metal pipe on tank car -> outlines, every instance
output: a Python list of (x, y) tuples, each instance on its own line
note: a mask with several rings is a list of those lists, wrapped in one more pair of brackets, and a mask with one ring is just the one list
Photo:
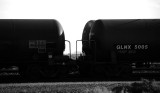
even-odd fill
[(76, 40), (76, 61), (77, 59), (77, 42), (79, 41), (83, 42), (81, 41), (88, 42), (94, 42), (95, 46), (94, 51), (94, 59), (96, 63), (96, 44), (95, 40)]
[(69, 45), (70, 57), (71, 59), (71, 44), (69, 40), (64, 40), (69, 43)]

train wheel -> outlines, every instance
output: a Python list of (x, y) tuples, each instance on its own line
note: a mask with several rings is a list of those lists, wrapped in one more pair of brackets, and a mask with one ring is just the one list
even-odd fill
[(87, 64), (83, 65), (80, 65), (79, 68), (80, 77), (84, 78), (92, 76), (89, 74), (91, 74), (90, 71), (91, 73), (90, 69), (91, 69), (89, 65)]
[(19, 72), (21, 77), (25, 78), (26, 76), (26, 66), (21, 65), (23, 66), (18, 66), (19, 68)]
[(92, 72), (90, 73), (93, 73), (95, 77), (104, 77), (105, 74), (104, 73), (105, 71), (104, 66), (100, 65), (96, 65), (95, 67), (94, 65)]
[(107, 70), (105, 72), (105, 76), (108, 77), (117, 77), (121, 76), (121, 75), (123, 71), (123, 70), (122, 66), (114, 65), (109, 65), (111, 66), (107, 66), (105, 70)]
[(39, 79), (41, 79), (43, 76), (42, 67), (40, 65), (36, 64), (32, 64), (27, 66), (26, 74), (27, 78), (34, 80)]
[(130, 77), (130, 71), (131, 71), (128, 65), (110, 65), (112, 66), (107, 66), (106, 68), (105, 75), (107, 78), (111, 78), (112, 77), (120, 79), (129, 79)]
[(123, 70), (121, 76), (124, 80), (125, 79), (130, 80), (131, 79), (131, 75), (132, 71), (130, 65), (125, 65), (123, 66)]
[(58, 66), (45, 66), (41, 69), (44, 69), (42, 70), (43, 72), (43, 76), (47, 78), (53, 78), (57, 77), (60, 73), (60, 70)]

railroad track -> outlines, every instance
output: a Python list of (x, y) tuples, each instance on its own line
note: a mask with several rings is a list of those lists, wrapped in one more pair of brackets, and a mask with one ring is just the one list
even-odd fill
[(0, 92), (5, 92), (5, 93), (9, 92), (16, 93), (87, 93), (93, 91), (95, 91), (95, 92), (96, 93), (96, 91), (102, 91), (106, 92), (104, 91), (112, 91), (112, 89), (116, 86), (121, 85), (119, 84), (124, 85), (129, 85), (133, 82), (128, 81), (130, 82), (119, 82), (117, 81), (113, 82), (109, 81), (111, 82), (60, 82), (48, 83), (44, 82), (38, 83), (16, 83), (4, 84), (0, 84)]
[[(30, 80), (25, 80), (17, 73), (13, 74), (13, 72), (11, 75), (7, 75), (7, 74), (0, 76), (0, 93), (111, 93), (114, 91), (122, 91), (119, 93), (125, 93), (124, 91), (128, 90), (132, 88), (134, 88), (130, 85), (135, 84), (141, 87), (142, 85), (151, 84), (149, 81), (123, 81), (125, 80), (121, 81), (99, 81), (94, 80), (87, 78), (89, 79), (79, 80), (81, 79), (72, 78), (66, 79), (68, 78), (61, 79), (57, 80), (59, 79), (52, 80), (54, 79), (46, 80), (40, 80), (36, 81)], [(154, 85), (158, 86), (157, 90), (158, 88), (159, 90), (160, 82), (158, 81), (156, 81), (156, 85), (154, 81)], [(153, 92), (149, 92), (147, 93), (151, 93)], [(160, 93), (160, 92), (156, 92), (159, 93)], [(128, 93), (130, 93), (129, 91)]]
[[(125, 91), (129, 91), (129, 87), (132, 88), (131, 85), (135, 82), (138, 84), (139, 84), (143, 81), (115, 81), (101, 82), (94, 81), (96, 82), (55, 82), (53, 83), (49, 82), (31, 83), (14, 83), (4, 84), (0, 84), (0, 93), (115, 93), (115, 91), (120, 91), (117, 93), (125, 93)], [(160, 82), (156, 82), (156, 84), (160, 84)], [(126, 92), (129, 93), (131, 92)]]

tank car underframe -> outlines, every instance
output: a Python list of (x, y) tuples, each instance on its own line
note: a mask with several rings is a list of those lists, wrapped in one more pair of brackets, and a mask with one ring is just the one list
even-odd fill
[[(60, 61), (56, 61), (58, 60), (57, 58), (55, 62), (55, 60), (51, 59), (48, 59), (48, 61), (22, 61), (16, 64), (18, 65), (15, 65), (19, 68), (19, 72), (21, 76), (26, 77), (31, 79), (42, 78), (53, 78), (66, 76), (70, 71), (71, 73), (70, 69), (74, 67), (75, 65), (69, 61), (71, 60), (66, 56), (63, 56), (59, 58), (61, 59)], [(63, 57), (63, 62), (62, 59), (61, 58)]]

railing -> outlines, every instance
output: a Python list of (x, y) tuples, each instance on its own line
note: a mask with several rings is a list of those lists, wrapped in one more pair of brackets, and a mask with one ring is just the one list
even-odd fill
[(64, 40), (69, 43), (69, 51), (70, 53), (69, 52), (70, 58), (71, 60), (71, 44), (69, 40)]
[[(87, 40), (76, 40), (76, 61), (77, 59), (77, 42), (79, 41), (84, 42), (82, 41), (87, 42), (94, 42), (95, 47), (94, 48), (94, 57), (95, 59), (94, 60), (96, 61), (96, 44), (95, 40), (89, 40), (91, 41)], [(90, 47), (90, 44), (89, 45)]]

